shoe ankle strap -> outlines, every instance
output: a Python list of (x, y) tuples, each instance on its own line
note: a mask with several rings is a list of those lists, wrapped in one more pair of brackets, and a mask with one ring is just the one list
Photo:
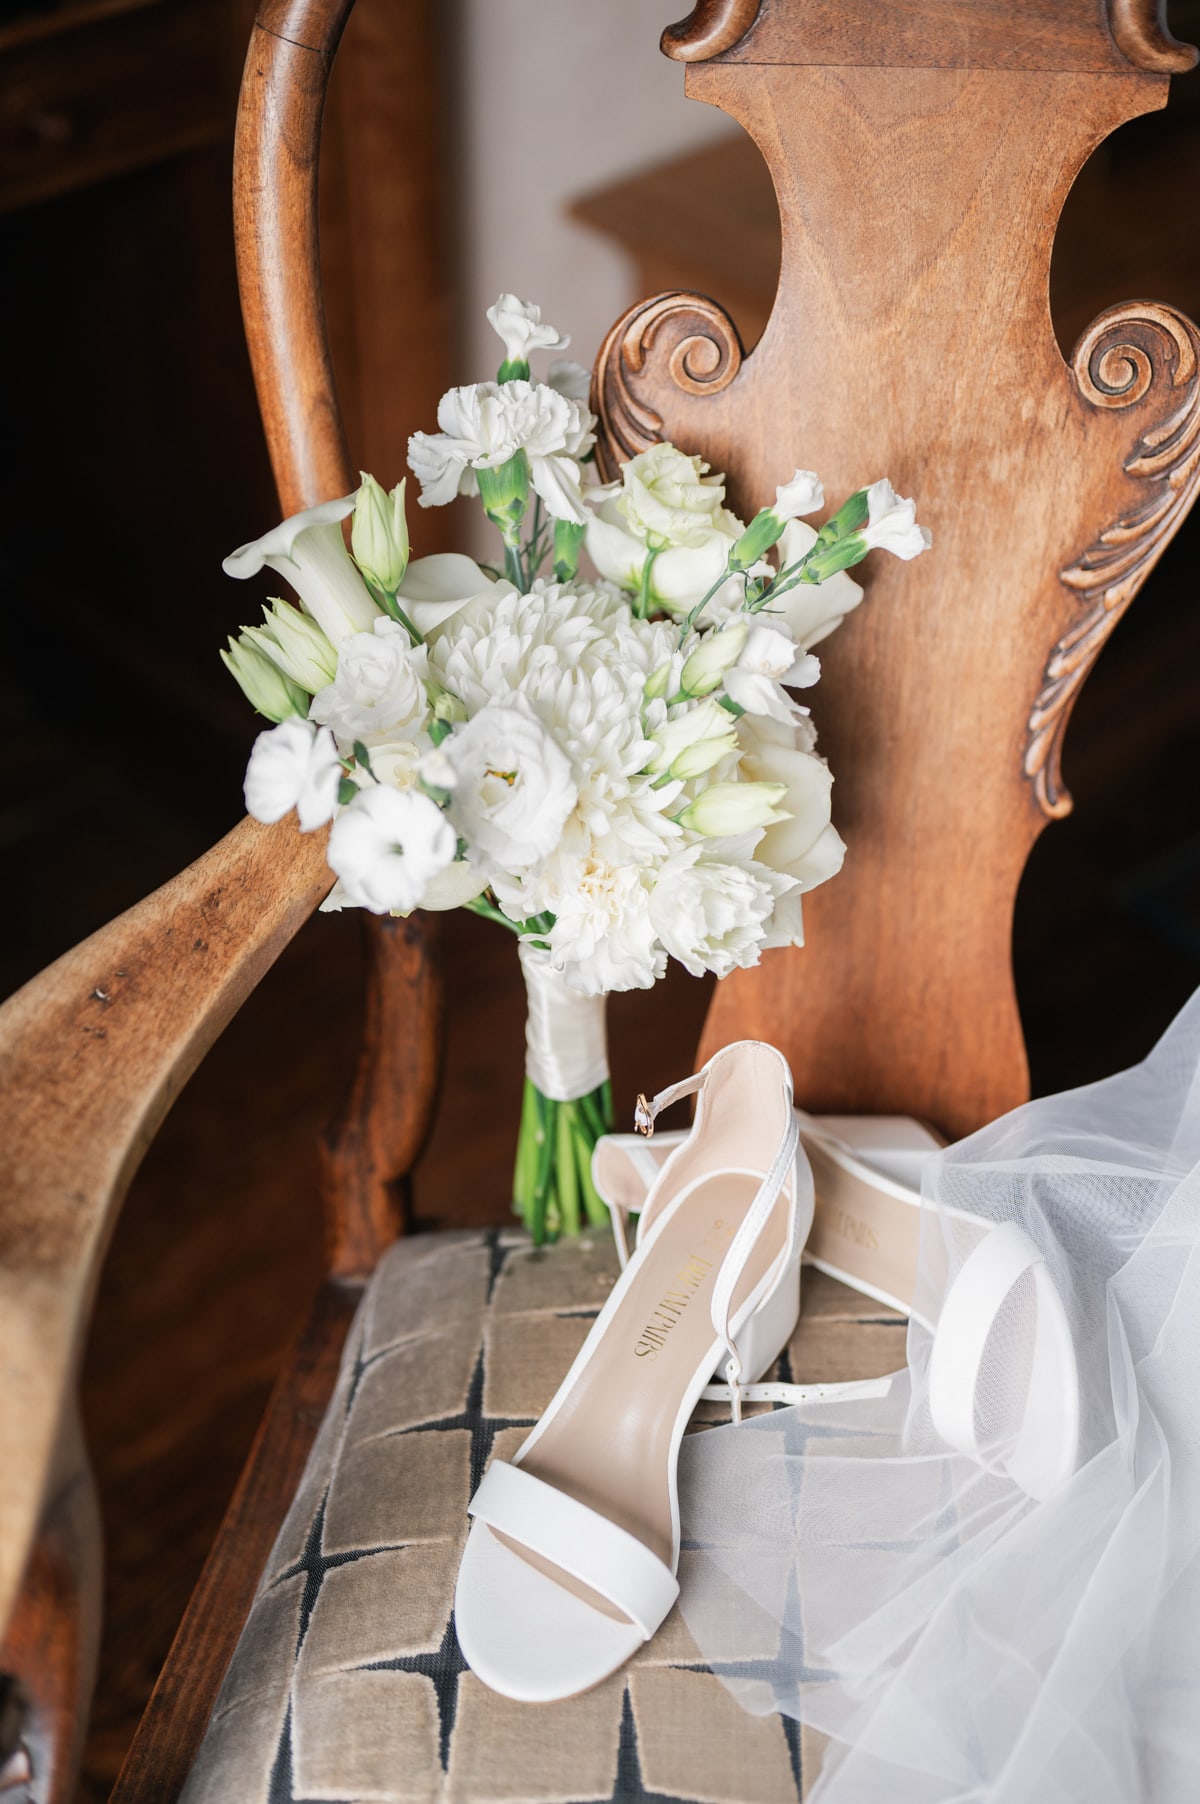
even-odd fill
[(657, 1093), (652, 1099), (648, 1100), (642, 1092), (638, 1094), (635, 1107), (634, 1120), (635, 1129), (647, 1138), (653, 1137), (655, 1119), (658, 1114), (679, 1100), (702, 1089), (708, 1081), (709, 1066), (705, 1066), (703, 1070)]

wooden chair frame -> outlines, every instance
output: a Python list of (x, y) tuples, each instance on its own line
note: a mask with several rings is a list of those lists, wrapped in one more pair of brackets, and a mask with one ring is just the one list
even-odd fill
[[(811, 1106), (912, 1110), (957, 1134), (1023, 1099), (1027, 1079), (1007, 947), (1016, 885), (1036, 833), (1069, 806), (1057, 768), (1069, 708), (1099, 649), (1183, 517), (1200, 484), (1200, 334), (1174, 310), (1138, 301), (1103, 313), (1065, 365), (1054, 344), (1045, 292), (1054, 225), (1071, 181), (1095, 146), (1123, 120), (1164, 104), (1168, 78), (1196, 60), (1167, 34), (1156, 0), (1077, 1), (911, 0), (882, 14), (868, 1), (701, 0), (663, 43), (687, 68), (687, 90), (741, 118), (771, 166), (785, 226), (780, 296), (761, 345), (746, 358), (728, 316), (701, 296), (664, 295), (630, 310), (600, 351), (594, 393), (607, 465), (665, 435), (731, 469), (735, 499), (762, 495), (794, 456), (820, 469), (834, 495), (864, 469), (918, 495), (938, 541), (934, 558), (873, 574), (871, 599), (829, 647), (822, 727), (854, 856), (842, 879), (813, 898), (808, 931), (820, 960), (787, 954), (720, 986), (704, 1048), (748, 1031), (783, 1045)], [(182, 875), (60, 960), (0, 1010), (0, 1070), (6, 1118), (0, 1227), (0, 1625), (8, 1624), (0, 1668), (20, 1674), (33, 1700), (27, 1739), (55, 1800), (69, 1797), (96, 1651), (96, 1512), (75, 1406), (79, 1356), (104, 1252), (131, 1175), (182, 1083), (329, 886), (323, 836), (246, 820)], [(401, 1227), (400, 1186), (421, 1145), (436, 1087), (438, 991), (426, 928), (420, 921), (376, 927), (365, 1058), (344, 1114), (325, 1142), (331, 1273), (277, 1385), (248, 1464), (113, 1795), (122, 1804), (177, 1796), (332, 1385), (342, 1340), (366, 1274)], [(247, 336), (283, 512), (289, 513), (352, 486), (325, 336), (316, 231), (317, 158), (328, 71), (353, 0), (263, 0), (246, 64), (236, 148), (235, 223)], [(899, 159), (919, 196), (887, 258), (871, 258)], [(1017, 542), (994, 494), (1028, 485)], [(846, 154), (856, 161), (855, 209), (831, 201)], [(963, 586), (1003, 570), (1004, 609)], [(970, 898), (955, 888), (963, 846), (975, 848)]]

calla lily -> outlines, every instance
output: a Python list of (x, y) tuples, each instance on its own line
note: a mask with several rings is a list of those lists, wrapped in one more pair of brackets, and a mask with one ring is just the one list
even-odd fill
[(259, 539), (239, 548), (223, 561), (224, 573), (242, 581), (259, 573), (266, 565), (285, 577), (298, 592), (303, 605), (335, 647), (355, 632), (370, 631), (381, 613), (366, 588), (345, 547), (340, 523), (354, 511), (355, 494), (315, 506), (289, 518)]
[(415, 560), (409, 565), (396, 595), (406, 613), (426, 639), (472, 600), (505, 592), (516, 592), (508, 581), (494, 581), (468, 556), (458, 553), (442, 553)]
[(778, 785), (784, 793), (786, 817), (771, 823), (755, 851), (755, 858), (796, 880), (801, 889), (808, 892), (840, 870), (846, 847), (830, 821), (832, 775), (824, 760), (796, 746), (792, 731), (760, 716), (747, 716), (739, 723), (738, 732), (743, 751), (740, 770), (757, 785)]

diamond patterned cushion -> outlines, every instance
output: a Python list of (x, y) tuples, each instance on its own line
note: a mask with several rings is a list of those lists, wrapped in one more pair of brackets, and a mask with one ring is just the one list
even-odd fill
[[(775, 1804), (799, 1798), (819, 1756), (789, 1719), (747, 1716), (699, 1656), (676, 1610), (626, 1670), (585, 1695), (550, 1706), (513, 1704), (482, 1687), (461, 1661), (451, 1616), (454, 1581), (468, 1522), (465, 1506), (491, 1455), (510, 1458), (551, 1397), (615, 1280), (616, 1259), (608, 1240), (584, 1239), (537, 1252), (520, 1232), (417, 1235), (392, 1247), (371, 1281), (348, 1338), (337, 1385), (302, 1481), (271, 1555), (183, 1796), (184, 1804), (426, 1804), (582, 1804), (582, 1800), (686, 1800), (690, 1804)], [(802, 1324), (785, 1360), (808, 1380), (874, 1375), (903, 1363), (903, 1323), (809, 1271)], [(755, 1645), (761, 1625), (733, 1622), (727, 1658), (740, 1666), (774, 1649)]]

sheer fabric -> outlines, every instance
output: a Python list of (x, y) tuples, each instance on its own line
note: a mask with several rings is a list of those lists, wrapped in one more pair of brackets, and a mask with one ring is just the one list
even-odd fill
[[(836, 1396), (688, 1437), (680, 1469), (686, 1574), (681, 1604), (690, 1632), (748, 1711), (783, 1711), (831, 1738), (812, 1798), (823, 1804), (894, 1803), (1180, 1804), (1200, 1793), (1200, 992), (1143, 1063), (1106, 1081), (1026, 1105), (929, 1161), (923, 1175), (921, 1266), (904, 1370), (881, 1396)], [(1028, 1275), (1016, 1285), (990, 1327), (974, 1410), (980, 1459), (951, 1450), (932, 1425), (928, 1376), (941, 1305), (979, 1232), (964, 1238), (959, 1210), (990, 1224), (1015, 1223), (1039, 1248), (1071, 1324), (1080, 1391), (1076, 1467), (1039, 1500), (1012, 1478), (1006, 1464), (1028, 1410), (1047, 1406), (1030, 1388), (1036, 1316)]]

